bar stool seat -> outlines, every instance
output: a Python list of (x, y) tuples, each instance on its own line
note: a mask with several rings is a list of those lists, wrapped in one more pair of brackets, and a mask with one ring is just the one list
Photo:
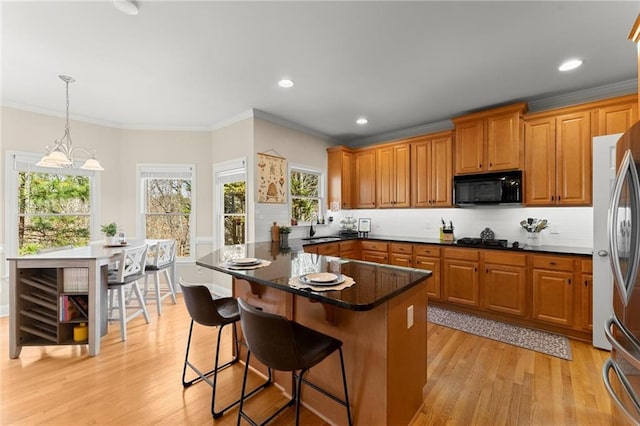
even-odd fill
[[(264, 312), (249, 304), (242, 299), (238, 299), (241, 326), (248, 349), (243, 380), (242, 395), (238, 416), (238, 425), (243, 418), (253, 425), (258, 424), (243, 411), (246, 380), (252, 353), (263, 364), (268, 367), (270, 375), (272, 369), (283, 371), (291, 371), (294, 382), (292, 397), (288, 402), (259, 425), (265, 425), (288, 407), (295, 404), (296, 410), (296, 425), (299, 425), (300, 397), (301, 386), (303, 382), (333, 400), (345, 406), (349, 425), (352, 425), (343, 355), (342, 350), (342, 341), (304, 326), (279, 315)], [(344, 400), (339, 398), (302, 377), (311, 368), (336, 351), (339, 353), (344, 391)]]
[[(218, 411), (215, 408), (218, 373), (239, 361), (239, 342), (237, 338), (236, 324), (240, 318), (236, 299), (231, 297), (213, 298), (208, 288), (204, 285), (188, 284), (180, 277), (178, 281), (191, 319), (182, 376), (182, 383), (185, 388), (204, 380), (212, 388), (211, 411), (213, 418), (221, 417), (224, 412), (241, 402), (239, 398)], [(201, 325), (209, 327), (218, 327), (214, 366), (212, 370), (203, 373), (199, 368), (189, 361), (189, 357), (193, 328), (195, 322)], [(232, 324), (234, 348), (235, 352), (233, 358), (219, 366), (220, 346), (222, 331), (225, 326)], [(270, 374), (266, 381), (250, 392), (248, 396), (269, 385), (273, 381)], [(196, 373), (196, 377), (186, 380), (187, 367)]]

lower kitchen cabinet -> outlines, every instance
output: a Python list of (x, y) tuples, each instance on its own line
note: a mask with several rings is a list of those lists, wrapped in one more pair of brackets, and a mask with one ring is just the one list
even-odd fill
[(432, 277), (427, 280), (427, 294), (429, 300), (441, 300), (442, 298), (441, 285), (440, 248), (434, 245), (416, 245), (414, 248), (414, 262), (415, 268), (430, 270), (432, 271)]
[(533, 263), (532, 277), (533, 299), (532, 312), (534, 320), (570, 327), (573, 326), (574, 302), (574, 273), (573, 258), (560, 258), (548, 256), (534, 256)]
[(396, 266), (413, 267), (413, 245), (404, 243), (390, 243), (390, 259), (389, 263)]
[(580, 327), (585, 330), (592, 331), (593, 329), (593, 288), (592, 265), (592, 260), (582, 260), (581, 263), (580, 297)]
[(444, 300), (451, 302), (468, 306), (479, 307), (480, 305), (478, 263), (479, 251), (475, 250), (444, 248), (444, 281), (443, 285), (444, 291)]
[(489, 310), (525, 318), (527, 314), (526, 304), (527, 284), (527, 255), (497, 251), (484, 251), (484, 273), (482, 277), (482, 285), (484, 300), (484, 307)]
[(388, 264), (389, 257), (388, 254), (388, 243), (374, 240), (361, 240), (361, 254), (362, 260), (367, 261), (384, 264)]

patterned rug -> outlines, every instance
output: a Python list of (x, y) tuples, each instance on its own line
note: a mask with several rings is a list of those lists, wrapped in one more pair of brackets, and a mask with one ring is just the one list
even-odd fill
[(482, 318), (467, 314), (451, 311), (430, 305), (427, 310), (427, 320), (432, 323), (509, 344), (536, 351), (553, 356), (572, 361), (571, 347), (567, 337), (560, 335), (532, 329), (488, 319)]

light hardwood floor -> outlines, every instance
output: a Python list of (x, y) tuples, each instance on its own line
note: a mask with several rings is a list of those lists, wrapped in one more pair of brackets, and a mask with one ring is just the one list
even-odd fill
[[(112, 325), (102, 341), (102, 353), (96, 357), (88, 357), (85, 346), (25, 347), (19, 359), (8, 359), (8, 318), (0, 318), (0, 421), (2, 425), (25, 424), (67, 425), (86, 424), (130, 425), (153, 424), (190, 425), (207, 424), (226, 425), (237, 424), (237, 408), (232, 409), (214, 422), (210, 415), (210, 388), (203, 382), (185, 390), (180, 382), (189, 318), (180, 296), (177, 305), (164, 304), (162, 318), (157, 317), (154, 307), (150, 305), (151, 323), (146, 325), (140, 317), (129, 323), (129, 341), (120, 343), (118, 325)], [(572, 342), (573, 362), (567, 361), (434, 325), (428, 324), (428, 380), (424, 411), (416, 419), (413, 425), (602, 425), (627, 424), (620, 416), (611, 416), (611, 403), (600, 378), (600, 369), (608, 353), (578, 342)], [(194, 360), (205, 367), (212, 364), (216, 330), (196, 326), (194, 333)], [(220, 403), (230, 401), (239, 394), (242, 365), (236, 365), (220, 375)], [(248, 407), (251, 414), (259, 418), (285, 399), (276, 387), (271, 387), (254, 398)], [(314, 426), (327, 424), (309, 411), (303, 409), (301, 424)], [(290, 410), (274, 421), (274, 425), (293, 424), (294, 413)], [(224, 353), (229, 353), (230, 333), (225, 333)]]

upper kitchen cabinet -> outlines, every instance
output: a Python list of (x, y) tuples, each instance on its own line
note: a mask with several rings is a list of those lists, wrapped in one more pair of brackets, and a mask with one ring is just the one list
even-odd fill
[(376, 149), (366, 149), (354, 152), (354, 171), (355, 173), (353, 177), (354, 181), (353, 208), (376, 208)]
[(638, 98), (636, 94), (604, 100), (593, 104), (594, 111), (593, 114), (593, 136), (599, 136), (626, 132), (638, 119)]
[(489, 172), (504, 170), (522, 169), (523, 160), (523, 131), (522, 116), (526, 110), (526, 102), (511, 105), (458, 117), (452, 120), (455, 125), (455, 174), (463, 174)]
[(398, 208), (410, 206), (410, 146), (407, 142), (379, 147), (376, 151), (376, 204), (378, 208)]
[(448, 207), (452, 205), (452, 131), (447, 131), (409, 139), (411, 150), (411, 207)]
[(591, 110), (566, 110), (556, 115), (533, 115), (527, 118), (525, 126), (525, 205), (552, 205), (575, 206), (590, 205), (592, 201), (591, 186), (591, 143)]
[(328, 155), (328, 208), (331, 209), (338, 207), (342, 209), (348, 209), (352, 208), (353, 192), (353, 176), (351, 175), (353, 168), (353, 160), (354, 158), (353, 151), (342, 146), (338, 146), (327, 149)]

